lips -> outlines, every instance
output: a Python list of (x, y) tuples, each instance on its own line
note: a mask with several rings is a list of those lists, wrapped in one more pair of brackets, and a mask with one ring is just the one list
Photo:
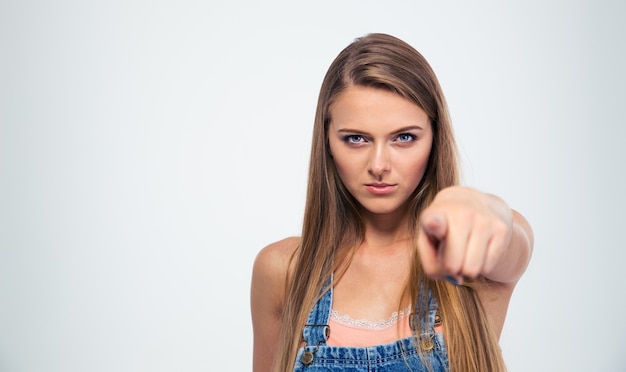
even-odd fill
[(365, 184), (365, 186), (366, 190), (373, 194), (380, 195), (388, 194), (393, 192), (397, 188), (397, 184), (377, 183), (372, 183), (370, 184)]

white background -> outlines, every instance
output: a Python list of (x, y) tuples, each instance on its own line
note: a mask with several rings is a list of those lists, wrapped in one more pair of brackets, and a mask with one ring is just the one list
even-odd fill
[(354, 38), (370, 32), (385, 32), (401, 37), (423, 53), (438, 74), (449, 102), (461, 153), (465, 184), (500, 195), (529, 219), (536, 234), (535, 255), (512, 300), (501, 343), (510, 371), (626, 371), (626, 331), (624, 253), (626, 98), (624, 3), (617, 1), (457, 1), (248, 1), (240, 2), (180, 1), (4, 1), (0, 2), (0, 372), (167, 371), (251, 370), (252, 336), (249, 307), (251, 267), (256, 254), (265, 244), (300, 232), (313, 116), (321, 80), (332, 59)]

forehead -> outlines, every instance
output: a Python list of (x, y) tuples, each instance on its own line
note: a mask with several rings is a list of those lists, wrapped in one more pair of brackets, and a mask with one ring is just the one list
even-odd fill
[(430, 126), (429, 118), (425, 111), (414, 102), (388, 90), (378, 88), (359, 86), (351, 86), (339, 94), (329, 108), (331, 122), (334, 126), (349, 127), (355, 126), (362, 127), (390, 127), (419, 126), (425, 129)]

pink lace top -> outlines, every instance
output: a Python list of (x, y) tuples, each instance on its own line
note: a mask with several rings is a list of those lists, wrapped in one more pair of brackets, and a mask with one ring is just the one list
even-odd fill
[(345, 346), (362, 347), (378, 345), (389, 343), (393, 341), (411, 336), (412, 332), (409, 325), (409, 316), (411, 308), (410, 306), (404, 310), (398, 312), (394, 312), (388, 320), (373, 321), (362, 319), (353, 319), (347, 315), (340, 315), (335, 310), (331, 310), (329, 322), (331, 332), (328, 341), (328, 346)]

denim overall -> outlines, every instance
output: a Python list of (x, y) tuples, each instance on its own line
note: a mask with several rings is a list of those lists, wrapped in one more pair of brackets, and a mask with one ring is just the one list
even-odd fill
[(327, 346), (327, 340), (331, 330), (328, 324), (332, 303), (332, 286), (322, 298), (318, 301), (309, 314), (308, 321), (303, 330), (303, 339), (307, 344), (298, 351), (294, 371), (310, 372), (327, 371), (351, 371), (355, 372), (394, 371), (405, 371), (424, 372), (428, 370), (419, 357), (416, 347), (416, 342), (423, 351), (424, 358), (428, 359), (433, 371), (448, 371), (448, 358), (442, 334), (433, 330), (437, 306), (436, 300), (427, 292), (429, 296), (428, 323), (422, 317), (414, 315), (420, 312), (416, 312), (411, 315), (411, 327), (413, 331), (413, 337), (404, 338), (388, 344), (366, 347)]

